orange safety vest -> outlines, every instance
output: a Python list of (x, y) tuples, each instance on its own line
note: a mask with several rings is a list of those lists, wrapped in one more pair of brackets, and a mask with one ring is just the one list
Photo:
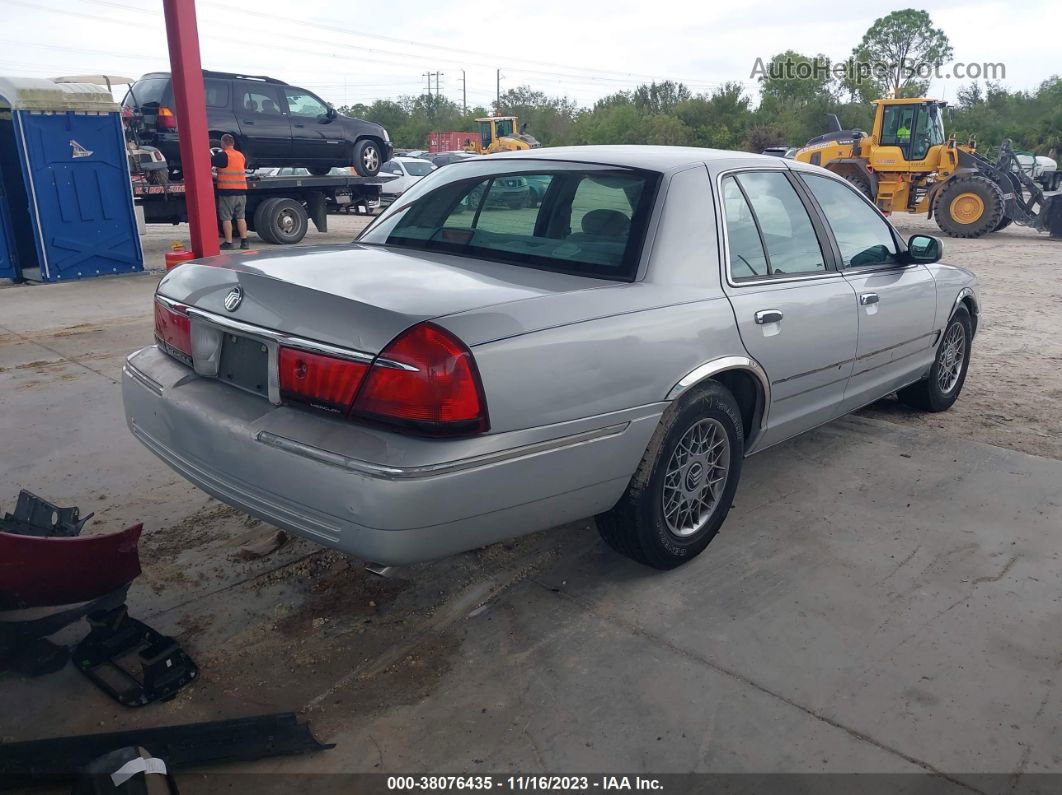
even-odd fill
[(218, 191), (229, 190), (247, 191), (247, 182), (245, 174), (246, 159), (242, 153), (233, 149), (225, 150), (228, 161), (227, 167), (217, 169), (217, 187)]

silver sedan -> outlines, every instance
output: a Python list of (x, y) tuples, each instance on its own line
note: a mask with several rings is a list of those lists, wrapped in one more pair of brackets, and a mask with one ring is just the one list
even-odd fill
[[(979, 312), (974, 276), (959, 267), (940, 265), (941, 242), (919, 234), (904, 242), (877, 209), (847, 183), (817, 167), (767, 156), (674, 147), (548, 148), (468, 160), (428, 174), (350, 245), (240, 252), (182, 265), (162, 279), (154, 299), (156, 343), (129, 356), (122, 383), (131, 432), (172, 468), (216, 498), (280, 527), (373, 562), (396, 564), (432, 559), (592, 515), (614, 549), (652, 567), (671, 568), (699, 554), (715, 536), (733, 501), (744, 458), (894, 392), (909, 405), (932, 412), (950, 408), (963, 387)], [(496, 201), (517, 176), (543, 188), (535, 207)]]

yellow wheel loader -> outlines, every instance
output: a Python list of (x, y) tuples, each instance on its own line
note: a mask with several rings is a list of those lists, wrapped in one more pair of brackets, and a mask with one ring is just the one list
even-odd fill
[(1002, 145), (999, 162), (993, 163), (977, 154), (972, 141), (962, 146), (945, 137), (942, 115), (943, 102), (924, 98), (877, 99), (872, 131), (843, 130), (834, 113), (828, 116), (831, 131), (811, 140), (793, 156), (797, 160), (825, 167), (848, 180), (878, 205), (883, 212), (927, 213), (948, 236), (974, 239), (1003, 228), (1012, 222), (1050, 233), (1052, 237), (1062, 237), (1062, 196), (1045, 197), (1037, 184), (1025, 174), (1007, 139)]
[(482, 154), (489, 154), (505, 151), (524, 150), (541, 147), (539, 141), (525, 132), (526, 124), (520, 127), (517, 133), (518, 118), (514, 116), (500, 116), (476, 119), (479, 126), (479, 139), (470, 138), (465, 147), (466, 151)]

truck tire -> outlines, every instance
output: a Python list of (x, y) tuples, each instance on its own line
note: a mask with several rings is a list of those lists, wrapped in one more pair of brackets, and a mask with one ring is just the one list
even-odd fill
[(331, 170), (331, 166), (311, 166), (307, 168), (308, 172), (313, 176), (325, 176), (329, 174)]
[(1006, 216), (1004, 216), (997, 225), (993, 231), (999, 231), (1007, 227), (1012, 223), (1012, 219)]
[(269, 242), (277, 244), (294, 244), (300, 242), (305, 236), (308, 230), (309, 217), (306, 209), (300, 202), (290, 198), (275, 198), (266, 201), (261, 208), (263, 225), (258, 224), (259, 217), (257, 210), (255, 216), (257, 234)]
[(271, 231), (272, 228), (270, 220), (273, 212), (273, 204), (279, 200), (275, 198), (268, 198), (259, 203), (256, 208), (253, 215), (253, 229), (264, 242), (276, 244), (280, 241), (273, 238)]
[(1003, 218), (1004, 210), (1003, 193), (997, 184), (987, 177), (977, 174), (965, 174), (949, 179), (939, 192), (934, 203), (933, 211), (940, 229), (951, 237), (962, 238), (977, 238), (996, 230)]
[(865, 196), (873, 202), (874, 198), (869, 180), (864, 175), (856, 173), (847, 173), (844, 178), (848, 182)]
[(356, 143), (353, 149), (353, 165), (358, 175), (364, 177), (373, 177), (377, 175), (382, 164), (381, 152), (376, 142), (371, 139), (362, 139)]

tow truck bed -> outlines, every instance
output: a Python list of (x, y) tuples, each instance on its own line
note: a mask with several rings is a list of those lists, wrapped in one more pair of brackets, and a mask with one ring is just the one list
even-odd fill
[[(298, 243), (306, 234), (310, 219), (319, 231), (327, 232), (327, 212), (356, 212), (369, 214), (380, 206), (381, 185), (386, 180), (380, 177), (368, 178), (349, 176), (297, 176), (261, 177), (249, 175), (246, 214), (248, 227), (268, 242), (282, 244)], [(145, 223), (176, 224), (188, 221), (184, 181), (178, 181), (163, 185), (134, 180), (132, 188), (135, 203), (143, 208)]]

